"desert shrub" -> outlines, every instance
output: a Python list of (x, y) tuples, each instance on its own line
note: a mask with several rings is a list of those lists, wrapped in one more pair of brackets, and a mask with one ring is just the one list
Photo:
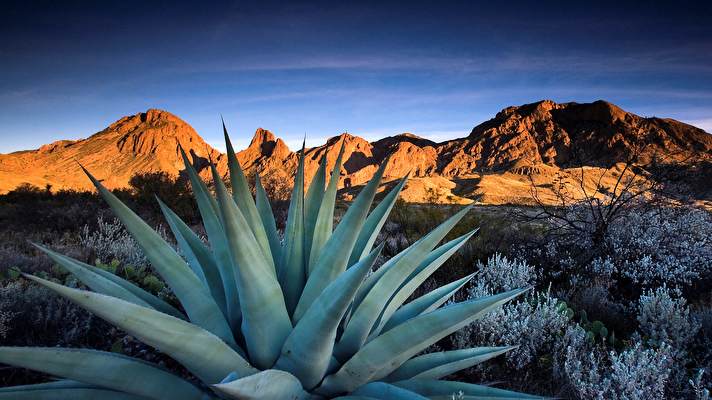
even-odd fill
[(689, 382), (694, 400), (709, 400), (710, 396), (710, 391), (704, 387), (703, 378), (705, 371), (704, 369), (699, 369), (693, 378), (689, 380)]
[(523, 260), (514, 259), (510, 259), (498, 253), (496, 253), (488, 259), (486, 265), (478, 261), (477, 266), (478, 274), (476, 282), (482, 285), (491, 293), (533, 286), (537, 283), (539, 273), (536, 268)]
[[(128, 233), (120, 221), (116, 218), (109, 221), (100, 216), (97, 221), (97, 225), (96, 229), (91, 229), (89, 225), (85, 225), (82, 229), (80, 235), (80, 242), (81, 246), (92, 251), (96, 259), (104, 262), (108, 262), (116, 259), (123, 265), (138, 267), (142, 267), (149, 264), (140, 247), (133, 237)], [(169, 236), (163, 226), (159, 226), (158, 233), (165, 239)]]
[[(632, 283), (636, 290), (618, 290), (623, 295), (630, 293), (636, 299), (641, 289), (662, 286), (687, 288), (699, 283), (700, 278), (710, 280), (712, 269), (712, 215), (707, 211), (690, 207), (646, 207), (634, 204), (620, 211), (620, 216), (610, 222), (599, 238), (591, 231), (562, 227), (544, 236), (535, 245), (540, 247), (529, 253), (536, 258), (538, 263), (551, 266), (550, 274), (564, 283), (585, 286), (590, 279), (607, 278), (620, 284), (626, 282)], [(582, 206), (570, 206), (566, 219), (579, 221), (585, 226), (590, 217)]]
[(161, 215), (160, 208), (156, 200), (156, 196), (166, 203), (169, 207), (188, 221), (193, 221), (197, 217), (195, 204), (192, 198), (190, 187), (187, 180), (180, 176), (174, 177), (164, 171), (152, 172), (138, 173), (132, 176), (129, 180), (129, 186), (130, 196), (124, 195), (119, 197), (126, 197), (136, 206), (138, 213), (148, 218), (153, 222), (151, 217)]
[(610, 227), (607, 240), (613, 260), (621, 275), (644, 285), (659, 284), (676, 285), (690, 285), (696, 279), (708, 276), (712, 268), (712, 216), (709, 212), (689, 207), (671, 208), (667, 207), (649, 211), (634, 210), (626, 214), (625, 218)]
[[(570, 317), (562, 303), (547, 292), (543, 293), (534, 293), (524, 300), (506, 305), (489, 313), (466, 328), (461, 330), (453, 337), (459, 348), (486, 345), (519, 345), (519, 347), (508, 352), (506, 356), (507, 364), (514, 369), (522, 369), (529, 365), (539, 357), (552, 351), (557, 336), (563, 332)], [(529, 287), (535, 285), (538, 275), (535, 267), (521, 260), (511, 260), (499, 254), (495, 254), (487, 260), (487, 264), (478, 263), (479, 274), (468, 291), (468, 298), (472, 299), (516, 288)]]
[(650, 346), (658, 347), (665, 343), (670, 344), (675, 358), (680, 362), (686, 358), (686, 350), (699, 330), (699, 324), (691, 317), (689, 308), (686, 301), (679, 292), (663, 287), (645, 292), (640, 298), (637, 306), (638, 312), (637, 319), (639, 326), (639, 330), (643, 337)]
[(455, 341), (460, 348), (487, 345), (497, 346), (510, 345), (516, 345), (520, 346), (506, 353), (507, 365), (516, 370), (524, 369), (540, 358), (552, 353), (554, 344), (567, 327), (570, 317), (564, 304), (547, 293), (535, 293), (523, 301), (506, 305), (498, 310), (489, 313), (455, 335)]
[(607, 351), (600, 345), (594, 345), (586, 335), (585, 330), (576, 324), (568, 329), (559, 346), (559, 364), (556, 369), (559, 375), (563, 376), (573, 395), (583, 400), (651, 400), (664, 398), (667, 382), (670, 376), (672, 363), (669, 346), (664, 344), (656, 349), (647, 348), (639, 341), (629, 348), (619, 352), (612, 350)]
[(94, 317), (89, 313), (74, 305), (68, 300), (59, 297), (48, 289), (34, 285), (29, 285), (19, 280), (5, 281), (0, 288), (0, 307), (6, 318), (4, 322), (5, 327), (4, 344), (9, 345), (62, 346), (77, 347), (94, 343), (98, 338), (92, 334), (95, 325), (104, 323)]

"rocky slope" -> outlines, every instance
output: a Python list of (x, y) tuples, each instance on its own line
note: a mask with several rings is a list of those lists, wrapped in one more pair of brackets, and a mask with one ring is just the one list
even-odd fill
[[(401, 177), (410, 171), (412, 178), (402, 196), (408, 201), (431, 201), (465, 203), (471, 198), (484, 195), (483, 201), (493, 203), (526, 201), (529, 195), (530, 174), (545, 185), (547, 181), (573, 167), (584, 165), (591, 171), (623, 162), (635, 156), (642, 164), (656, 160), (682, 165), (700, 161), (712, 162), (712, 136), (701, 129), (670, 119), (640, 117), (604, 101), (584, 104), (570, 103), (559, 104), (547, 100), (504, 109), (492, 119), (475, 127), (467, 137), (438, 143), (406, 133), (381, 139), (371, 143), (357, 136), (342, 134), (329, 139), (324, 145), (306, 149), (306, 174), (309, 181), (323, 156), (332, 167), (342, 143), (345, 149), (344, 170), (339, 179), (342, 188), (357, 187), (368, 181), (381, 162), (389, 155), (391, 160), (385, 174), (386, 182)], [(183, 168), (177, 149), (179, 144), (191, 153), (197, 168), (205, 170), (209, 157), (215, 161), (221, 174), (228, 174), (226, 157), (205, 143), (188, 124), (168, 112), (157, 109), (123, 118), (85, 140), (59, 141), (34, 150), (0, 155), (0, 191), (7, 191), (24, 182), (42, 186), (48, 183), (57, 188), (89, 188), (88, 182), (76, 165), (75, 160), (89, 168), (110, 187), (125, 187), (132, 175), (139, 172), (164, 171), (176, 176)], [(259, 128), (247, 148), (238, 152), (238, 159), (246, 170), (268, 175), (273, 179), (289, 181), (296, 168), (297, 154), (271, 132)]]

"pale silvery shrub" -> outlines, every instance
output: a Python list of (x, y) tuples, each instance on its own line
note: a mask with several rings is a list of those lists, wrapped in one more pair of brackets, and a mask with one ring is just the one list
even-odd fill
[(478, 274), (475, 282), (476, 292), (470, 295), (478, 294), (482, 295), (494, 293), (533, 286), (537, 283), (538, 273), (535, 267), (522, 260), (515, 259), (511, 260), (500, 254), (496, 253), (488, 259), (486, 265), (478, 261), (477, 266)]
[(704, 387), (702, 382), (705, 371), (704, 369), (700, 369), (696, 374), (693, 379), (688, 380), (692, 390), (695, 400), (709, 400), (710, 396), (710, 391)]
[(487, 345), (495, 346), (518, 345), (518, 347), (506, 353), (507, 364), (518, 371), (525, 368), (541, 356), (552, 352), (557, 339), (567, 327), (569, 320), (565, 310), (559, 306), (559, 301), (548, 293), (537, 293), (520, 302), (508, 304), (495, 311), (489, 313), (455, 335), (455, 340), (459, 348)]
[(586, 207), (573, 206), (568, 208), (566, 215), (579, 229), (561, 225), (561, 234), (552, 236), (542, 248), (542, 253), (548, 263), (556, 266), (551, 276), (579, 274), (584, 271), (594, 277), (623, 277), (643, 286), (679, 286), (688, 285), (696, 279), (710, 275), (712, 271), (712, 214), (707, 211), (690, 207), (659, 207), (651, 210), (635, 207), (624, 208), (619, 217), (611, 221), (599, 246), (594, 246), (591, 228), (595, 226)]
[[(564, 309), (559, 308), (559, 301), (548, 292), (534, 294), (523, 300), (516, 303), (510, 303), (489, 313), (466, 328), (457, 332), (453, 338), (460, 348), (487, 345), (518, 345), (520, 346), (508, 352), (506, 358), (508, 365), (516, 369), (521, 369), (532, 363), (537, 357), (551, 352), (556, 338), (565, 328), (569, 319)], [(489, 258), (486, 265), (478, 263), (479, 274), (468, 292), (468, 298), (472, 299), (515, 288), (530, 287), (536, 283), (538, 276), (535, 267), (524, 261), (510, 260), (498, 253)]]
[(621, 275), (643, 285), (660, 284), (665, 283), (669, 285), (688, 285), (694, 280), (711, 272), (712, 268), (712, 216), (708, 211), (688, 207), (662, 208), (651, 211), (632, 210), (623, 218), (609, 228), (607, 243), (611, 250), (613, 261)]
[(586, 400), (655, 400), (664, 398), (666, 385), (671, 372), (672, 363), (669, 346), (664, 343), (656, 349), (645, 348), (639, 341), (629, 348), (619, 353), (612, 351), (607, 352), (599, 346), (595, 346), (587, 339), (584, 329), (577, 325), (569, 328), (560, 344), (558, 362), (564, 364), (555, 366), (555, 370), (564, 377), (577, 397)]
[(663, 343), (668, 343), (672, 345), (677, 358), (681, 359), (685, 357), (687, 348), (698, 331), (700, 326), (692, 317), (686, 301), (679, 291), (669, 289), (665, 286), (652, 290), (647, 291), (641, 295), (638, 304), (638, 314), (637, 318), (640, 332), (650, 345), (657, 346)]
[[(116, 218), (110, 221), (106, 221), (100, 216), (97, 222), (97, 229), (91, 230), (88, 225), (84, 226), (80, 235), (80, 242), (83, 247), (92, 250), (97, 258), (103, 262), (109, 262), (114, 259), (118, 260), (122, 265), (131, 265), (135, 267), (143, 267), (149, 265), (148, 259), (144, 256), (143, 252), (138, 244), (134, 239), (126, 230), (120, 221)], [(163, 226), (159, 226), (157, 231), (164, 240), (168, 239), (168, 234)]]

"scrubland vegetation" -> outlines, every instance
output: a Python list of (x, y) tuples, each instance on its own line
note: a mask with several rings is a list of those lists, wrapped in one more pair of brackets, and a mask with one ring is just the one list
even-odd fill
[[(444, 240), (456, 238), (478, 226), (481, 230), (412, 296), (418, 295), (476, 271), (476, 277), (455, 298), (461, 300), (523, 287), (533, 287), (526, 296), (505, 305), (434, 345), (441, 350), (479, 346), (519, 346), (500, 357), (457, 374), (456, 379), (471, 382), (497, 382), (499, 387), (530, 393), (576, 399), (708, 399), (712, 368), (712, 216), (708, 210), (677, 204), (650, 204), (641, 199), (626, 204), (604, 229), (586, 229), (596, 225), (595, 215), (586, 204), (571, 204), (563, 211), (577, 227), (562, 227), (551, 220), (526, 218), (537, 213), (536, 208), (479, 206), (472, 210)], [(117, 274), (175, 305), (176, 298), (154, 272), (139, 247), (98, 196), (92, 193), (50, 190), (25, 186), (0, 197), (0, 345), (87, 347), (126, 354), (159, 363), (187, 377), (188, 373), (176, 362), (38, 285), (19, 277), (18, 269), (76, 288), (82, 285), (29, 245), (29, 240), (47, 245), (60, 252)], [(187, 184), (157, 173), (132, 179), (132, 190), (114, 192), (163, 236), (172, 241), (152, 194), (157, 193), (201, 236), (205, 235)], [(385, 242), (383, 254), (377, 265), (413, 243), (462, 207), (413, 205), (398, 202), (376, 243)], [(16, 368), (0, 368), (0, 386), (46, 381), (46, 376)], [(286, 203), (273, 203), (280, 231), (285, 227)]]

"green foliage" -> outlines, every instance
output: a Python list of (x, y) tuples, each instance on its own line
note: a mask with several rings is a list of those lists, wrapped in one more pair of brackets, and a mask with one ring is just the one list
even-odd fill
[[(225, 132), (232, 196), (215, 167), (211, 165), (216, 198), (212, 196), (183, 152), (187, 173), (211, 244), (207, 247), (165, 203), (159, 204), (176, 239), (181, 255), (113, 194), (87, 172), (99, 192), (143, 250), (152, 267), (152, 272), (128, 265), (122, 268), (116, 260), (91, 266), (37, 245), (55, 262), (93, 291), (70, 288), (41, 275), (25, 277), (55, 292), (174, 359), (203, 383), (199, 386), (150, 363), (122, 355), (122, 342), (115, 342), (109, 352), (55, 348), (0, 347), (0, 362), (40, 371), (71, 380), (46, 384), (0, 389), (0, 398), (19, 398), (39, 394), (56, 398), (205, 399), (335, 398), (348, 395), (375, 398), (421, 399), (461, 393), (464, 398), (492, 397), (529, 400), (538, 397), (466, 383), (438, 380), (505, 352), (512, 348), (474, 348), (420, 355), (434, 343), (525, 292), (522, 288), (457, 303), (447, 301), (472, 278), (472, 274), (408, 302), (414, 292), (474, 235), (477, 230), (456, 228), (470, 208), (461, 209), (440, 225), (442, 215), (430, 215), (431, 231), (369, 275), (384, 246), (374, 244), (406, 180), (400, 181), (373, 211), (372, 204), (386, 167), (387, 159), (334, 227), (336, 184), (341, 169), (340, 156), (326, 185), (326, 160), (322, 160), (317, 181), (304, 191), (304, 154), (302, 150), (283, 244), (278, 239), (273, 215), (257, 174), (255, 186), (256, 201)], [(133, 180), (134, 189), (145, 197), (151, 188), (165, 195), (159, 179)], [(163, 290), (165, 281), (182, 307), (180, 311), (154, 295)], [(562, 303), (559, 310), (567, 315), (573, 311)], [(597, 327), (597, 333), (603, 336), (605, 327)]]
[(143, 286), (153, 293), (157, 293), (161, 291), (165, 286), (163, 282), (159, 278), (154, 275), (147, 275), (142, 279)]

